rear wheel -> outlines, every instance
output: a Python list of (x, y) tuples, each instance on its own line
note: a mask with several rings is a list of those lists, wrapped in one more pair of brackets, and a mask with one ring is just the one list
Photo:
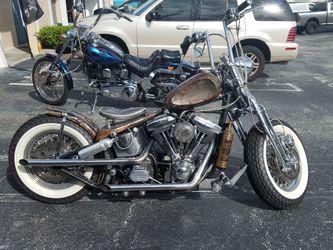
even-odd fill
[(34, 65), (32, 73), (32, 77), (33, 83), (35, 90), (44, 103), (52, 105), (61, 105), (65, 103), (68, 97), (69, 92), (66, 79), (63, 75), (58, 68), (58, 66), (53, 63), (53, 59), (46, 57), (42, 57)]
[(296, 206), (304, 197), (308, 182), (308, 166), (306, 154), (303, 146), (298, 136), (292, 127), (286, 123), (281, 121), (272, 121), (274, 130), (286, 146), (289, 155), (293, 162), (292, 167), (286, 171), (283, 170), (272, 145), (266, 134), (259, 132), (255, 126), (249, 131), (246, 150), (246, 160), (248, 165), (247, 172), (250, 182), (259, 197), (272, 206), (278, 209), (287, 209)]
[[(62, 119), (57, 117), (52, 117), (44, 115), (36, 117), (25, 123), (15, 134), (11, 142), (9, 152), (9, 164), (15, 179), (23, 189), (27, 193), (33, 198), (43, 202), (52, 203), (68, 203), (79, 199), (86, 194), (85, 186), (82, 182), (75, 180), (60, 170), (60, 168), (32, 166), (32, 167), (23, 166), (18, 162), (22, 159), (54, 159), (57, 153), (60, 127)], [(81, 148), (92, 143), (92, 138), (86, 131), (74, 123), (67, 121), (64, 127), (64, 133), (62, 142), (59, 149), (60, 156), (65, 154), (70, 155), (71, 152), (75, 152)], [(88, 179), (92, 178), (93, 172), (93, 168), (85, 168), (72, 168), (72, 171), (83, 176)]]
[(254, 46), (249, 45), (245, 45), (244, 47), (243, 45), (243, 51), (246, 56), (250, 58), (253, 64), (253, 69), (249, 72), (248, 77), (248, 81), (252, 81), (254, 80), (261, 75), (265, 67), (265, 58), (263, 52), (258, 48)]
[(308, 34), (313, 34), (317, 32), (319, 27), (319, 24), (315, 21), (312, 20), (308, 21), (305, 27), (305, 32)]

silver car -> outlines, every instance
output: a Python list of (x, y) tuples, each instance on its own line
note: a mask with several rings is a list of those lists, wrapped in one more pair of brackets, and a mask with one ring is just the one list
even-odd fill
[[(113, 14), (104, 15), (93, 31), (110, 41), (116, 43), (124, 52), (143, 57), (149, 57), (155, 49), (162, 49), (177, 50), (184, 37), (198, 31), (209, 31), (212, 35), (213, 52), (216, 57), (226, 52), (226, 43), (223, 38), (223, 27), (221, 21), (227, 8), (240, 4), (242, 0), (149, 0), (128, 16), (134, 21), (130, 22), (124, 19), (119, 19)], [(295, 18), (286, 0), (253, 0), (253, 11), (246, 14), (237, 26), (232, 24), (234, 29), (240, 29), (239, 36), (244, 52), (252, 59), (254, 66), (250, 73), (249, 80), (257, 78), (263, 71), (266, 63), (285, 63), (297, 57), (298, 51), (298, 46), (295, 42), (296, 30)], [(201, 62), (208, 62), (208, 55), (204, 54), (200, 59)], [(193, 53), (187, 53), (187, 59), (194, 60)], [(96, 17), (81, 20), (85, 22), (92, 22)]]

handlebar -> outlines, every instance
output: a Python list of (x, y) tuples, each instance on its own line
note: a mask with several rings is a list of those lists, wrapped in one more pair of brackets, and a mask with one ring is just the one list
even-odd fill
[(247, 0), (235, 8), (231, 8), (227, 10), (225, 15), (223, 19), (223, 20), (227, 25), (237, 20), (238, 20), (244, 16), (248, 11), (246, 10), (245, 9), (252, 4), (252, 0)]
[(100, 13), (95, 22), (94, 26), (98, 23), (101, 17), (106, 11), (107, 10), (117, 15), (118, 18), (123, 18), (129, 21), (129, 22), (133, 22), (133, 20), (126, 15), (112, 8), (103, 8)]
[(236, 7), (235, 12), (238, 13), (242, 12), (244, 10), (249, 6), (252, 4), (252, 0), (247, 0), (243, 2), (243, 3)]

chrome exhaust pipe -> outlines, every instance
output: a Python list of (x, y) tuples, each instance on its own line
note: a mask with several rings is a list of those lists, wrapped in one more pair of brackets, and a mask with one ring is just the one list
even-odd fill
[(137, 165), (144, 161), (148, 156), (154, 140), (151, 140), (146, 148), (139, 157), (129, 158), (103, 159), (94, 159), (90, 160), (80, 159), (22, 159), (18, 162), (23, 166), (27, 166), (56, 167), (70, 167), (77, 166), (75, 167), (88, 166), (104, 166), (109, 164), (112, 165)]
[(107, 185), (107, 188), (108, 186), (110, 192), (121, 191), (148, 191), (169, 190), (185, 190), (193, 188), (199, 184), (205, 169), (206, 169), (209, 160), (212, 154), (214, 147), (214, 140), (209, 146), (207, 152), (207, 153), (197, 171), (192, 181), (188, 183), (174, 184), (133, 184), (111, 185)]

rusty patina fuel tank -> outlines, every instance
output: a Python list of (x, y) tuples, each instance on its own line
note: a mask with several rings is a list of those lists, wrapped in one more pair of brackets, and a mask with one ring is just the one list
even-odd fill
[(167, 95), (165, 99), (165, 106), (170, 109), (189, 109), (198, 106), (206, 104), (215, 100), (220, 96), (221, 92), (221, 84), (217, 76), (211, 73), (207, 72), (202, 72), (198, 74), (185, 81)]

